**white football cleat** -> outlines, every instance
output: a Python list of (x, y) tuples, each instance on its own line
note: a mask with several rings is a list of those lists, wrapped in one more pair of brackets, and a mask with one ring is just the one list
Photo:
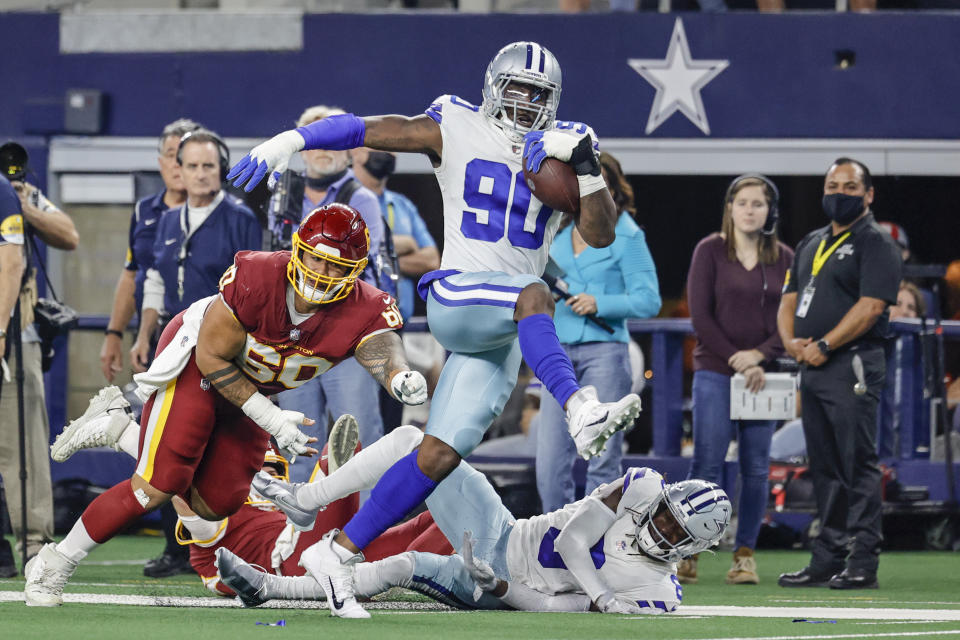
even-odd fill
[(251, 485), (254, 490), (281, 510), (287, 517), (287, 521), (299, 531), (304, 532), (311, 531), (315, 525), (317, 513), (324, 509), (308, 509), (302, 506), (297, 498), (297, 491), (307, 483), (287, 483), (261, 470), (253, 477)]
[(332, 615), (338, 617), (360, 619), (370, 618), (370, 614), (356, 601), (354, 590), (354, 565), (364, 560), (362, 553), (352, 553), (333, 541), (340, 530), (334, 529), (323, 536), (321, 540), (303, 551), (299, 563), (323, 588)]
[(27, 606), (35, 606), (50, 607), (62, 605), (62, 593), (67, 581), (76, 569), (78, 564), (57, 551), (55, 543), (46, 543), (37, 554), (27, 562), (24, 573), (26, 579), (25, 592), (25, 602)]
[(103, 388), (90, 400), (89, 405), (84, 414), (69, 423), (51, 446), (51, 457), (54, 461), (63, 462), (79, 450), (102, 446), (109, 446), (119, 451), (117, 443), (125, 428), (133, 421), (129, 411), (130, 405), (123, 396), (121, 390), (115, 386), (108, 386)]
[(575, 442), (578, 454), (585, 459), (589, 459), (601, 453), (612, 435), (630, 426), (641, 411), (641, 399), (635, 394), (629, 394), (617, 402), (603, 403), (598, 400), (595, 386), (584, 386), (570, 400), (576, 408), (567, 414), (569, 432)]
[(349, 414), (343, 414), (336, 421), (331, 429), (328, 437), (327, 454), (328, 476), (333, 473), (353, 457), (359, 438), (359, 427), (356, 418)]

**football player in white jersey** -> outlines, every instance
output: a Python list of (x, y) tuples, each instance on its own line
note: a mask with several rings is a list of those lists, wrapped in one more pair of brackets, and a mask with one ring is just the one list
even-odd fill
[[(730, 521), (731, 506), (724, 491), (709, 481), (689, 480), (667, 486), (659, 473), (649, 468), (630, 468), (622, 478), (596, 489), (590, 496), (556, 511), (528, 519), (515, 520), (483, 475), (462, 461), (426, 500), (432, 516), (459, 555), (447, 556), (410, 552), (354, 567), (354, 592), (370, 597), (395, 585), (423, 592), (440, 601), (461, 608), (510, 608), (532, 611), (600, 611), (608, 613), (662, 613), (675, 611), (682, 598), (682, 590), (675, 577), (676, 561), (716, 544)], [(296, 526), (312, 523), (317, 514), (296, 508), (298, 494), (310, 487), (323, 501), (329, 502), (369, 486), (395, 461), (417, 447), (424, 435), (413, 427), (401, 427), (353, 457), (338, 471), (311, 484), (289, 484), (262, 473), (254, 479), (253, 488), (279, 506)], [(237, 592), (246, 606), (255, 606), (272, 598), (325, 597), (320, 585), (304, 592), (303, 584), (259, 572), (228, 552), (219, 552), (217, 561), (222, 580)]]
[(603, 181), (592, 131), (585, 125), (555, 119), (561, 91), (561, 68), (552, 53), (534, 42), (516, 42), (501, 49), (488, 65), (483, 86), (483, 102), (478, 107), (453, 95), (441, 96), (417, 117), (337, 115), (278, 135), (254, 148), (227, 176), (249, 191), (266, 175), (273, 185), (293, 154), (304, 149), (349, 149), (362, 146), (386, 151), (423, 153), (431, 160), (443, 195), (445, 232), (441, 269), (424, 275), (417, 288), (426, 301), (430, 331), (452, 355), (444, 367), (433, 401), (423, 444), (384, 475), (359, 513), (345, 526), (304, 554), (303, 563), (326, 589), (334, 616), (369, 618), (353, 597), (350, 565), (362, 560), (361, 549), (419, 504), (477, 445), (513, 390), (522, 357), (567, 412), (569, 430), (582, 457), (600, 454), (611, 435), (631, 424), (641, 408), (636, 394), (602, 403), (595, 388), (579, 386), (571, 362), (558, 341), (552, 318), (555, 303), (548, 288), (540, 279), (561, 216), (533, 197), (523, 177), (523, 162), (535, 173), (546, 156), (570, 163), (578, 177), (581, 209), (574, 222), (588, 245), (604, 248), (613, 242), (617, 211)]

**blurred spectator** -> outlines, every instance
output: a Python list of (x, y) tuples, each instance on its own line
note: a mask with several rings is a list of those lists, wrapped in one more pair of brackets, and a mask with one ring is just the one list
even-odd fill
[[(656, 269), (645, 240), (644, 232), (634, 219), (636, 212), (632, 190), (617, 159), (605, 152), (600, 155), (601, 168), (612, 197), (620, 212), (614, 244), (600, 250), (587, 245), (574, 225), (568, 224), (557, 234), (550, 255), (564, 273), (571, 297), (557, 306), (554, 319), (559, 339), (570, 358), (581, 385), (595, 385), (600, 402), (614, 401), (630, 392), (632, 382), (626, 324), (627, 318), (647, 318), (657, 315), (661, 305)], [(541, 408), (542, 427), (538, 433), (536, 466), (537, 484), (545, 514), (575, 500), (572, 470), (577, 448), (567, 430), (564, 410), (552, 396), (543, 397)], [(589, 460), (586, 484), (588, 494), (601, 484), (613, 482), (621, 473), (623, 435), (622, 430), (610, 438), (603, 453)], [(610, 334), (591, 320), (592, 315), (607, 322), (613, 330)]]
[[(384, 431), (379, 402), (380, 386), (370, 373), (353, 358), (349, 358), (325, 373), (294, 389), (282, 393), (277, 396), (280, 405), (283, 409), (300, 411), (317, 422), (314, 426), (303, 430), (323, 443), (326, 439), (328, 424), (341, 414), (351, 414), (358, 419), (362, 446), (369, 446), (383, 435)], [(348, 204), (359, 212), (367, 225), (370, 235), (369, 264), (362, 277), (365, 282), (381, 287), (380, 276), (377, 267), (384, 238), (383, 214), (376, 194), (360, 183), (350, 165), (350, 152), (338, 150), (308, 150), (300, 152), (306, 168), (302, 207), (302, 216), (318, 207), (334, 202)], [(343, 109), (320, 105), (305, 109), (295, 124), (301, 127), (333, 115), (344, 114)], [(313, 461), (300, 455), (290, 468), (291, 479), (295, 482), (308, 481), (313, 468)]]
[[(693, 405), (694, 454), (688, 477), (721, 483), (724, 460), (731, 440), (737, 439), (741, 479), (738, 506), (738, 523), (733, 564), (725, 579), (728, 584), (755, 584), (759, 581), (753, 552), (767, 504), (770, 446), (775, 420), (730, 420), (730, 387), (732, 374), (742, 373), (751, 392), (763, 389), (765, 372), (784, 351), (776, 326), (776, 313), (793, 252), (777, 239), (778, 193), (772, 181), (758, 174), (746, 174), (733, 180), (725, 193), (721, 231), (704, 238), (694, 250), (687, 282), (691, 317), (698, 342), (694, 352)], [(697, 578), (696, 556), (677, 567), (680, 582), (694, 582)]]
[(897, 304), (890, 307), (889, 315), (890, 321), (906, 318), (921, 318), (926, 316), (926, 305), (924, 297), (918, 287), (910, 282), (902, 281), (897, 296)]
[(904, 264), (908, 263), (912, 257), (910, 249), (909, 240), (906, 232), (902, 226), (893, 222), (881, 221), (877, 223), (879, 227), (889, 233), (899, 248)]
[(416, 297), (415, 282), (421, 276), (429, 271), (439, 268), (440, 260), (436, 244), (417, 208), (406, 196), (386, 188), (390, 176), (394, 173), (396, 165), (396, 155), (390, 152), (376, 151), (362, 147), (351, 150), (353, 170), (359, 182), (377, 195), (386, 224), (391, 233), (395, 252), (399, 265), (399, 281), (397, 290), (398, 306), (405, 320), (412, 316)]
[(159, 219), (165, 210), (182, 206), (187, 197), (179, 165), (176, 158), (181, 137), (186, 133), (200, 128), (200, 124), (188, 119), (178, 119), (164, 127), (158, 145), (158, 165), (165, 188), (160, 192), (143, 198), (136, 203), (130, 222), (125, 262), (116, 286), (112, 308), (100, 354), (101, 369), (107, 381), (112, 382), (116, 373), (123, 369), (122, 343), (124, 331), (135, 313), (140, 314), (143, 297), (143, 285), (148, 269), (153, 266), (153, 247)]
[[(147, 261), (139, 333), (131, 352), (132, 367), (139, 372), (145, 370), (151, 359), (151, 344), (168, 320), (197, 300), (216, 294), (221, 276), (232, 265), (236, 251), (261, 249), (261, 229), (254, 213), (241, 201), (222, 190), (222, 181), (229, 167), (229, 153), (223, 141), (213, 132), (202, 128), (188, 131), (177, 141), (174, 158), (180, 170), (187, 200), (182, 206), (165, 211), (155, 224), (144, 221), (143, 226), (156, 228), (152, 257), (138, 258)], [(176, 513), (168, 503), (161, 508), (161, 520), (167, 543), (163, 553), (146, 564), (143, 574), (155, 578), (191, 572), (188, 550), (177, 544), (175, 537)], [(165, 139), (172, 138), (172, 131)], [(168, 184), (177, 185), (175, 180)]]
[[(35, 235), (51, 247), (71, 251), (78, 246), (79, 237), (72, 219), (52, 203), (34, 186), (26, 182), (0, 179), (0, 352), (11, 372), (0, 381), (0, 471), (4, 484), (11, 523), (20, 553), (25, 545), (28, 558), (34, 556), (45, 543), (52, 541), (54, 530), (52, 488), (48, 453), (49, 423), (46, 408), (40, 338), (33, 324), (37, 293), (36, 268), (31, 268), (30, 236)], [(21, 498), (19, 414), (17, 385), (14, 374), (17, 368), (15, 345), (9, 338), (11, 317), (18, 299), (20, 303), (20, 320), (19, 329), (22, 348), (24, 381), (23, 388), (25, 434), (27, 514), (22, 513)], [(16, 573), (12, 565), (0, 566), (0, 575), (10, 577)], [(27, 524), (26, 539), (22, 536), (24, 516)]]

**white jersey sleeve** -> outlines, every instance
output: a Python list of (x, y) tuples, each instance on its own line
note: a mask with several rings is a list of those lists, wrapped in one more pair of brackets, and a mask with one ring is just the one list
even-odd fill
[(440, 269), (455, 269), (468, 272), (501, 271), (511, 275), (524, 274), (541, 275), (547, 262), (550, 246), (559, 226), (562, 215), (539, 202), (531, 193), (523, 176), (521, 160), (522, 144), (513, 142), (498, 128), (492, 125), (478, 107), (450, 94), (436, 99), (425, 113), (440, 125), (443, 142), (441, 162), (435, 171), (443, 199), (444, 221), (444, 248)]
[[(675, 577), (675, 564), (652, 559), (641, 552), (635, 544), (636, 528), (635, 515), (650, 507), (663, 490), (663, 477), (650, 468), (631, 468), (622, 478), (597, 488), (592, 495), (602, 499), (618, 491), (623, 491), (616, 514), (617, 519), (590, 551), (596, 569), (616, 594), (637, 601), (641, 608), (667, 612), (675, 610), (682, 598), (682, 591)], [(554, 541), (581, 503), (576, 502), (554, 512), (517, 521), (508, 541), (507, 562), (510, 578), (544, 593), (583, 592), (554, 548)]]

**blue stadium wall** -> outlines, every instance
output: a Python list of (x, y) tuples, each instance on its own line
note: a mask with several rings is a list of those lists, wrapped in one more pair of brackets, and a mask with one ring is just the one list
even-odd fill
[[(70, 88), (96, 88), (108, 94), (109, 112), (104, 135), (150, 136), (176, 115), (188, 114), (230, 136), (265, 136), (290, 125), (306, 104), (333, 103), (361, 114), (422, 112), (435, 96), (450, 92), (470, 101), (479, 101), (484, 66), (503, 43), (532, 38), (556, 53), (565, 72), (560, 117), (591, 123), (602, 137), (646, 138), (645, 127), (656, 90), (626, 63), (628, 59), (664, 59), (676, 19), (681, 18), (693, 60), (726, 60), (730, 64), (701, 91), (713, 138), (892, 138), (947, 139), (960, 137), (960, 119), (954, 116), (960, 98), (960, 14), (687, 14), (493, 15), (431, 14), (371, 15), (317, 14), (303, 16), (303, 49), (292, 52), (60, 54), (59, 16), (55, 14), (0, 14), (0, 37), (5, 53), (0, 75), (4, 95), (0, 112), (0, 137), (60, 133), (64, 92)], [(706, 134), (677, 113), (648, 137), (701, 137)], [(843, 70), (837, 63), (837, 51), (854, 52), (855, 63)]]

